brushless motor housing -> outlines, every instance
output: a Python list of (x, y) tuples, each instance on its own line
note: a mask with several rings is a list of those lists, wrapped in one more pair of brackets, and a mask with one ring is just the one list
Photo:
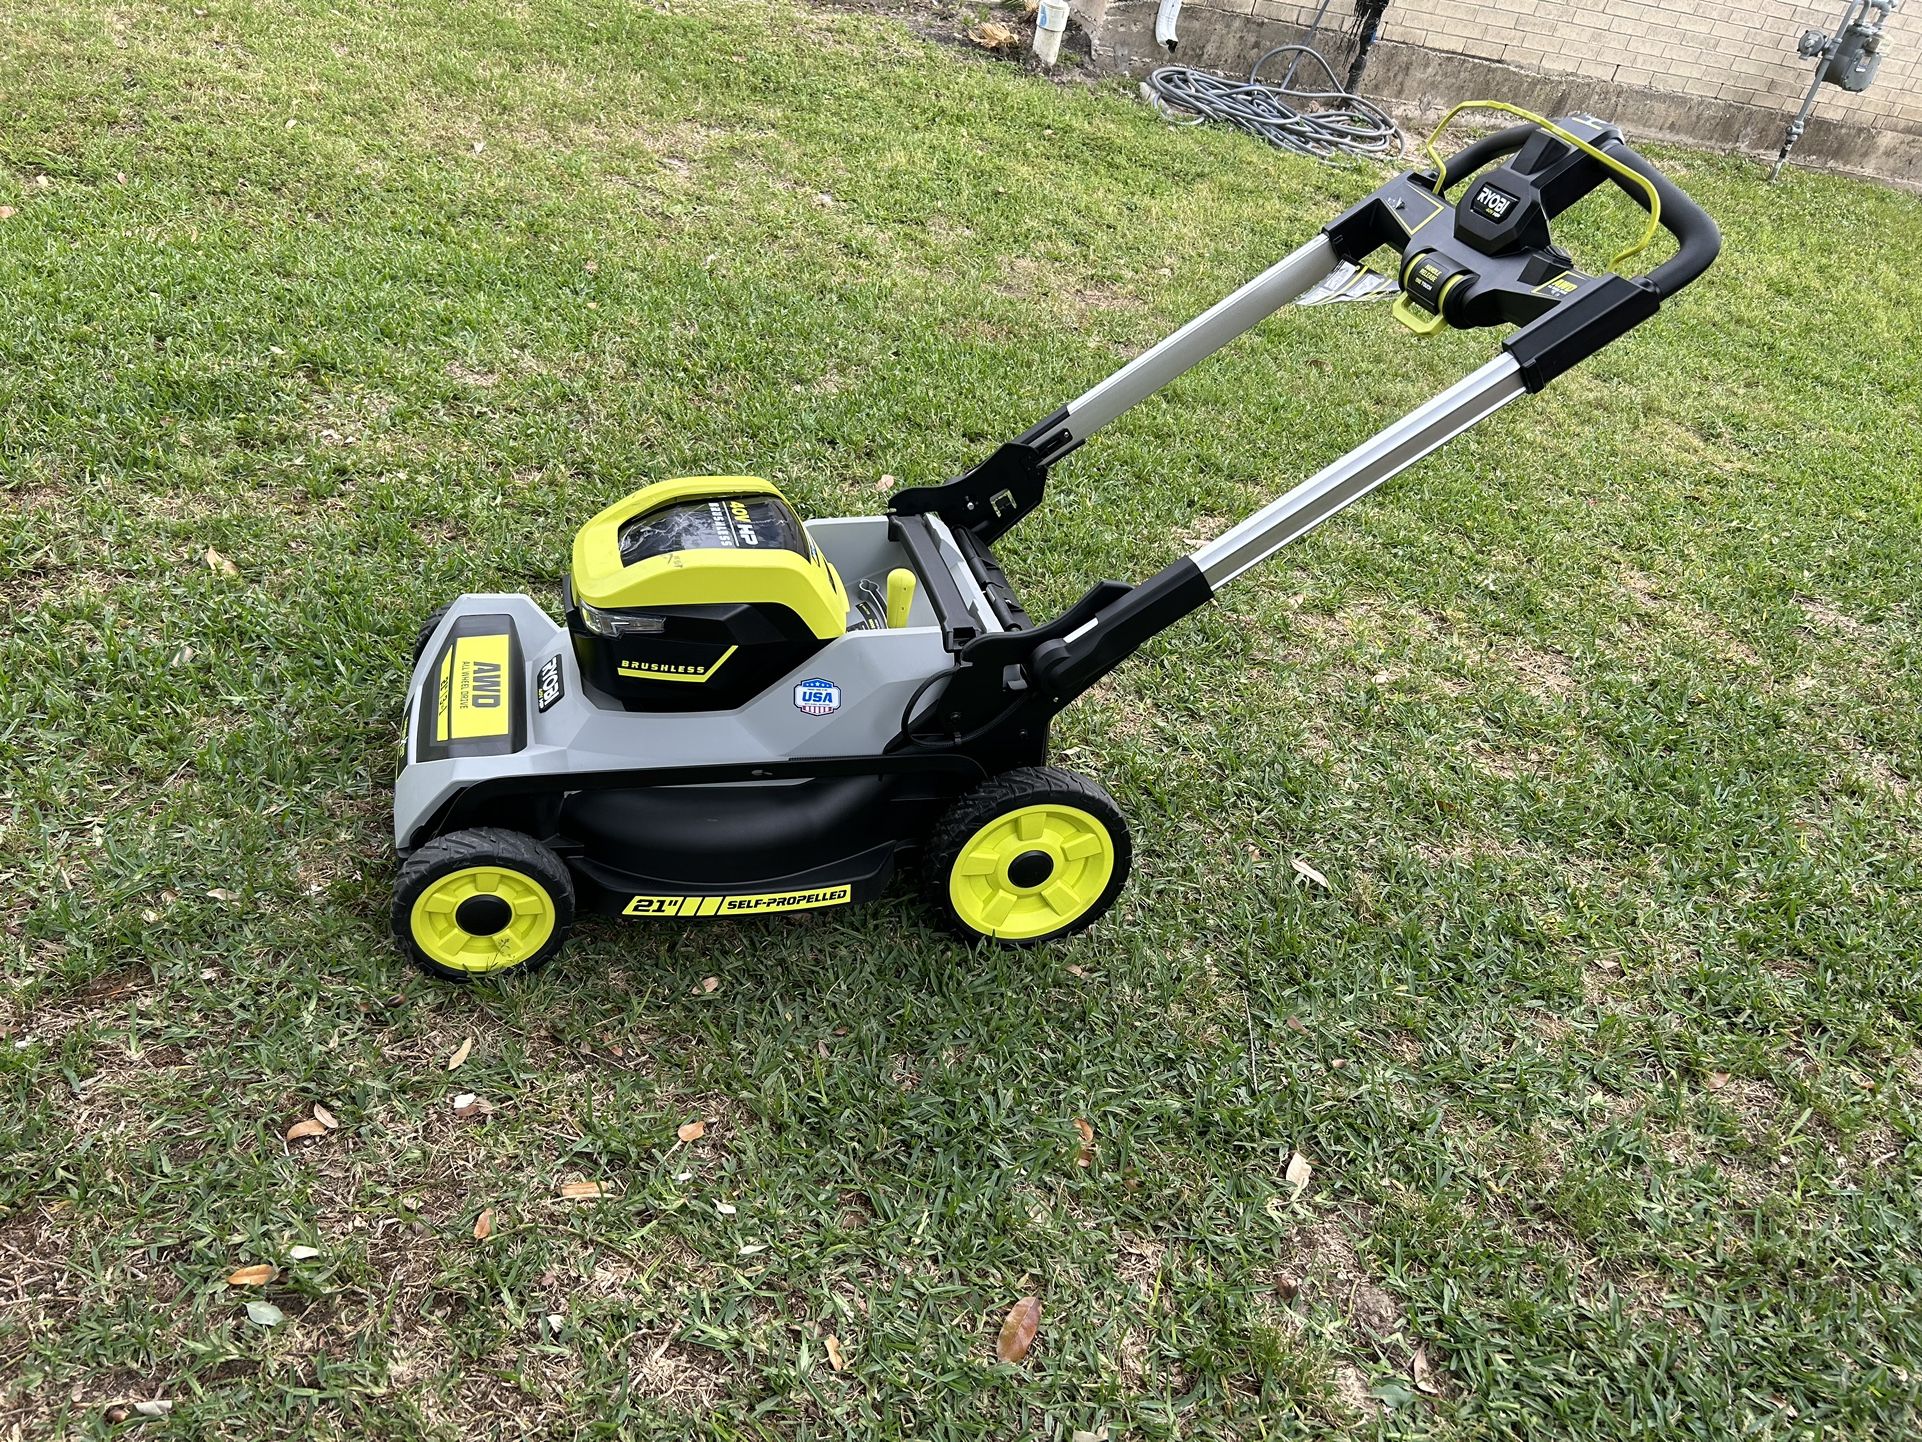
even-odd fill
[(585, 681), (632, 710), (678, 711), (727, 709), (739, 706), (791, 672), (847, 628), (848, 599), (842, 583), (776, 486), (753, 477), (696, 477), (659, 482), (623, 499), (590, 520), (577, 535), (564, 592), (568, 626)]

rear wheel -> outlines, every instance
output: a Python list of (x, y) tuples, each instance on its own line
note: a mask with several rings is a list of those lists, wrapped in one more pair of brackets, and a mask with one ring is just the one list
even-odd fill
[(571, 927), (575, 910), (574, 887), (565, 865), (546, 847), (522, 833), (498, 828), (475, 828), (436, 838), (408, 857), (396, 877), (392, 915), (393, 932), (412, 961), (437, 977), (461, 981), (541, 966), (559, 951)]
[(938, 824), (928, 846), (925, 893), (952, 929), (971, 940), (1025, 946), (1068, 936), (1087, 928), (1111, 906), (1126, 882), (1133, 850), (1125, 818), (1104, 789), (1089, 779), (1056, 767), (1023, 767), (992, 778), (960, 798)]
[(432, 612), (419, 629), (413, 651), (413, 663), (417, 665), (433, 635), (451, 609), (451, 605), (443, 605)]

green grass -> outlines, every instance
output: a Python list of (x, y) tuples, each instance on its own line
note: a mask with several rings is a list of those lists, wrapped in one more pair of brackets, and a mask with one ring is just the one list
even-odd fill
[[(626, 488), (676, 472), (767, 473), (813, 515), (879, 511), (881, 476), (935, 480), (981, 455), (1293, 245), (1379, 174), (1315, 166), (1214, 131), (1168, 130), (1121, 85), (1054, 85), (865, 13), (689, 0), (670, 5), (53, 0), (0, 14), (9, 78), (0, 107), (0, 777), (0, 1433), (103, 1435), (114, 1402), (173, 1400), (142, 1437), (786, 1436), (1224, 1438), (1896, 1438), (1922, 1411), (1922, 1053), (1922, 696), (1922, 282), (1910, 261), (1922, 200), (1856, 183), (1662, 151), (1727, 232), (1725, 261), (1653, 323), (1339, 519), (1153, 646), (1062, 720), (1058, 759), (1102, 778), (1135, 820), (1139, 870), (1119, 909), (1088, 939), (1030, 955), (969, 955), (935, 934), (908, 892), (860, 912), (705, 928), (585, 925), (561, 963), (523, 984), (455, 991), (409, 972), (384, 935), (403, 667), (420, 617), (461, 590), (552, 589), (575, 525)], [(1273, 323), (1078, 454), (1003, 557), (1038, 611), (1158, 566), (1488, 355), (1488, 333), (1413, 341), (1378, 307), (1336, 307)], [(1022, 1366), (993, 1359), (998, 1322), (1023, 1294), (1043, 1299), (1041, 1340)], [(340, 1129), (291, 1148), (281, 1134), (319, 1102)], [(1619, 209), (1579, 229), (1591, 249), (1624, 233)], [(265, 1290), (222, 1283), (256, 1261), (282, 1268)], [(612, 1195), (566, 1203), (556, 1184), (585, 1177)], [(1315, 1166), (1301, 1198), (1282, 1174), (1297, 1149)]]

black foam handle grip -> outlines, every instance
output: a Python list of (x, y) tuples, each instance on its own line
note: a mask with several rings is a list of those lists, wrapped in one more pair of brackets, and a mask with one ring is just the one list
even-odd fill
[(1441, 174), (1438, 178), (1437, 193), (1475, 173), (1494, 159), (1515, 153), (1538, 131), (1533, 124), (1519, 124), (1478, 138), (1453, 155), (1445, 158)]
[[(1618, 142), (1604, 147), (1605, 153), (1648, 181), (1659, 199), (1661, 225), (1677, 240), (1678, 252), (1641, 278), (1664, 300), (1703, 274), (1720, 254), (1721, 234), (1716, 222), (1657, 167), (1626, 144)], [(1617, 173), (1609, 172), (1614, 183), (1643, 208), (1648, 209), (1647, 193)]]

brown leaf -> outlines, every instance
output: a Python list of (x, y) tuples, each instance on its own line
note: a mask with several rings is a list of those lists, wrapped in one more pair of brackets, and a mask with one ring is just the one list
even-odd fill
[(694, 994), (710, 994), (716, 991), (720, 985), (720, 979), (716, 976), (709, 976), (701, 980)]
[(473, 1237), (478, 1240), (486, 1240), (493, 1234), (494, 1214), (492, 1207), (482, 1211), (476, 1221), (473, 1230)]
[(1294, 871), (1306, 880), (1323, 889), (1330, 889), (1329, 882), (1323, 873), (1301, 858), (1292, 858), (1291, 864)]
[(330, 1131), (336, 1129), (339, 1125), (337, 1120), (330, 1110), (323, 1105), (316, 1103), (312, 1108), (314, 1120), (318, 1121), (323, 1128)]
[(260, 1286), (270, 1282), (276, 1277), (276, 1269), (268, 1264), (252, 1264), (235, 1269), (225, 1279), (229, 1286)]
[(897, 483), (897, 478), (890, 474), (882, 474), (876, 484), (876, 489), (884, 491), (891, 490)]
[(1005, 1363), (1020, 1363), (1028, 1354), (1036, 1338), (1041, 1319), (1041, 1303), (1037, 1297), (1029, 1296), (1018, 1301), (1009, 1311), (999, 1331), (996, 1348), (996, 1356)]
[(1710, 1091), (1719, 1091), (1727, 1087), (1731, 1079), (1731, 1073), (1717, 1070), (1710, 1073), (1706, 1079), (1705, 1086)]
[(1429, 1363), (1425, 1353), (1425, 1347), (1417, 1345), (1412, 1357), (1410, 1369), (1411, 1379), (1417, 1391), (1432, 1396), (1440, 1394), (1440, 1388), (1432, 1381)]
[(845, 1370), (845, 1361), (841, 1345), (837, 1336), (830, 1332), (825, 1338), (825, 1349), (831, 1368), (837, 1373)]
[(1287, 1028), (1298, 1033), (1305, 1033), (1308, 1029), (1298, 1016), (1291, 1015), (1286, 1020), (1285, 1024)]
[(1075, 1118), (1074, 1125), (1081, 1137), (1081, 1145), (1075, 1164), (1084, 1168), (1090, 1166), (1094, 1158), (1094, 1133), (1092, 1127), (1085, 1119)]
[(453, 1098), (453, 1110), (457, 1118), (468, 1119), (487, 1116), (494, 1110), (493, 1105), (485, 1099), (470, 1093), (462, 1093)]
[(697, 1118), (681, 1125), (677, 1130), (677, 1138), (684, 1143), (688, 1143), (701, 1139), (706, 1133), (706, 1125), (704, 1120)]
[(239, 892), (225, 888), (215, 888), (209, 890), (206, 894), (208, 898), (230, 903), (240, 900), (241, 896)]
[(1284, 1171), (1284, 1179), (1292, 1188), (1294, 1197), (1300, 1197), (1307, 1187), (1312, 1176), (1313, 1167), (1299, 1151), (1292, 1153)]
[(236, 576), (240, 573), (235, 563), (210, 546), (205, 549), (203, 560), (210, 570), (219, 575)]
[(576, 1181), (559, 1184), (558, 1194), (561, 1198), (573, 1200), (598, 1198), (603, 1195), (601, 1184), (594, 1181)]
[(968, 31), (968, 38), (983, 48), (996, 51), (1015, 47), (1019, 42), (1019, 36), (1012, 28), (995, 21), (985, 21)]
[(17, 213), (14, 207), (8, 206), (0, 205), (0, 220), (10, 219)]
[(446, 1070), (450, 1072), (458, 1068), (467, 1060), (473, 1049), (473, 1038), (470, 1034), (449, 1057), (446, 1063)]
[(295, 1141), (318, 1137), (326, 1134), (326, 1127), (316, 1119), (303, 1119), (293, 1124), (285, 1133), (286, 1140)]

